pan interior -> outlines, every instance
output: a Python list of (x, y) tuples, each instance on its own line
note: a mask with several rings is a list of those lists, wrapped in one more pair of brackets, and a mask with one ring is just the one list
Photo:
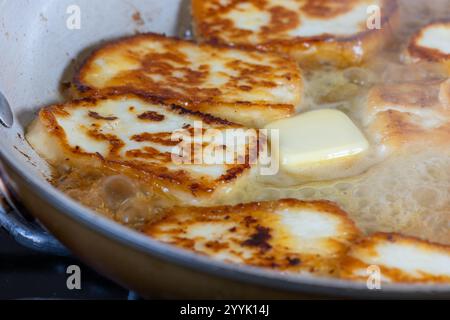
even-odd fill
[[(178, 36), (181, 24), (186, 27), (186, 1), (172, 0), (161, 1), (119, 0), (110, 0), (107, 7), (103, 1), (78, 0), (74, 8), (72, 0), (38, 0), (30, 2), (23, 0), (0, 2), (0, 11), (4, 13), (0, 19), (0, 45), (3, 57), (0, 61), (0, 89), (12, 106), (15, 120), (13, 128), (9, 129), (0, 126), (1, 135), (0, 146), (4, 152), (12, 155), (22, 169), (27, 175), (38, 176), (44, 179), (50, 178), (50, 168), (29, 146), (24, 139), (24, 132), (27, 126), (36, 115), (36, 111), (43, 105), (63, 101), (61, 94), (61, 83), (68, 81), (80, 62), (102, 42), (126, 35), (149, 31)], [(342, 194), (348, 194), (349, 181), (341, 181), (341, 184), (325, 185), (318, 188), (314, 185), (283, 189), (282, 193), (272, 188), (265, 187), (258, 191), (258, 198), (263, 199), (286, 197), (294, 197), (308, 199), (320, 198), (332, 188), (338, 188)], [(81, 14), (80, 30), (67, 25), (74, 12), (79, 9)], [(424, 162), (435, 154), (422, 154), (412, 161)], [(370, 219), (374, 215), (368, 215), (363, 222), (366, 230), (371, 231)], [(394, 181), (373, 181), (373, 185), (379, 184), (380, 189)], [(396, 161), (389, 170), (395, 170), (403, 165)], [(432, 239), (450, 243), (450, 239)], [(367, 210), (375, 212), (384, 208), (375, 208)], [(447, 195), (450, 190), (448, 184), (441, 187), (447, 189)], [(448, 162), (441, 162), (442, 167), (448, 166)], [(239, 200), (256, 200), (243, 197)], [(433, 237), (432, 231), (429, 238)]]

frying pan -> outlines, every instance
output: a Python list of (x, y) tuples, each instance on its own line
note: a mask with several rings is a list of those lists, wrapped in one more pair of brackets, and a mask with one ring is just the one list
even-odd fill
[[(320, 278), (307, 275), (287, 275), (245, 266), (232, 265), (215, 261), (160, 243), (98, 215), (68, 198), (48, 183), (49, 168), (33, 151), (23, 138), (26, 127), (35, 116), (39, 106), (61, 101), (60, 83), (68, 80), (77, 64), (91, 50), (105, 41), (136, 32), (150, 31), (175, 35), (187, 21), (188, 11), (186, 2), (176, 0), (40, 0), (0, 0), (0, 91), (4, 94), (0, 101), (0, 125), (1, 191), (15, 210), (0, 210), (0, 222), (19, 242), (37, 249), (50, 251), (56, 254), (66, 254), (66, 249), (102, 274), (145, 297), (198, 298), (342, 298), (450, 298), (450, 286), (412, 285), (384, 285), (381, 290), (369, 290), (365, 283), (354, 283), (341, 280)], [(79, 27), (75, 15), (79, 11)], [(36, 220), (31, 219), (25, 212), (29, 212)]]

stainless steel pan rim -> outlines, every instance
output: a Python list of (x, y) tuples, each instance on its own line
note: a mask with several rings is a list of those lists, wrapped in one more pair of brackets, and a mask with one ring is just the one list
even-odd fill
[(157, 241), (99, 215), (75, 202), (56, 189), (40, 179), (23, 171), (15, 161), (13, 156), (5, 152), (0, 147), (0, 158), (8, 164), (26, 183), (30, 185), (38, 196), (53, 204), (61, 213), (108, 237), (146, 253), (175, 264), (217, 276), (249, 283), (261, 285), (287, 291), (312, 294), (329, 294), (335, 296), (347, 297), (351, 296), (360, 297), (412, 297), (443, 296), (450, 297), (450, 285), (419, 285), (397, 284), (386, 284), (382, 286), (382, 290), (368, 290), (366, 284), (337, 279), (330, 279), (304, 275), (297, 276), (267, 271), (262, 269), (219, 262)]

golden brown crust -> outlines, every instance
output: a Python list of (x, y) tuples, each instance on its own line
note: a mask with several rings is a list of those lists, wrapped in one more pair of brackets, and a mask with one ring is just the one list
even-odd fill
[[(429, 253), (435, 253), (450, 257), (450, 247), (412, 237), (389, 233), (376, 233), (355, 243), (350, 250), (348, 255), (342, 260), (340, 276), (347, 279), (366, 281), (369, 275), (361, 274), (360, 271), (365, 271), (370, 265), (376, 265), (379, 269), (382, 277), (385, 281), (401, 283), (450, 283), (450, 276), (443, 274), (433, 274), (421, 270), (420, 264), (415, 267), (418, 268), (411, 272), (411, 266), (415, 266), (413, 261), (410, 256), (406, 257), (401, 256), (402, 253), (400, 248), (396, 258), (400, 261), (404, 258), (407, 270), (402, 270), (400, 266), (395, 267), (387, 265), (383, 261), (384, 257), (379, 251), (378, 246), (385, 246), (396, 245), (403, 246), (404, 250), (409, 247)], [(378, 260), (378, 264), (371, 263)], [(427, 263), (434, 263), (430, 261)]]
[[(351, 35), (334, 35), (332, 30), (326, 33), (309, 36), (292, 36), (289, 32), (302, 25), (302, 16), (326, 20), (346, 13), (363, 1), (355, 0), (336, 1), (328, 0), (313, 0), (305, 1), (298, 7), (298, 11), (277, 5), (271, 6), (270, 1), (263, 0), (230, 1), (225, 5), (221, 5), (219, 0), (208, 1), (192, 0), (192, 9), (197, 37), (202, 41), (217, 44), (227, 44), (242, 48), (255, 48), (265, 51), (284, 53), (294, 58), (304, 67), (309, 68), (324, 64), (331, 64), (341, 67), (362, 64), (377, 52), (391, 39), (392, 33), (398, 22), (398, 6), (396, 0), (382, 0), (381, 11), (381, 30), (375, 30), (366, 29)], [(258, 32), (239, 28), (226, 15), (232, 10), (244, 3), (254, 5), (259, 10), (261, 15), (267, 13), (271, 16), (270, 22), (262, 27)], [(373, 3), (367, 3), (368, 7)]]
[(441, 62), (447, 65), (449, 72), (450, 70), (450, 53), (444, 52), (438, 49), (434, 48), (427, 47), (420, 44), (421, 40), (425, 37), (424, 33), (428, 30), (430, 30), (436, 27), (441, 27), (447, 29), (450, 34), (450, 19), (444, 20), (436, 21), (425, 26), (416, 33), (412, 37), (408, 47), (407, 52), (409, 60), (413, 62), (422, 61)]
[[(195, 198), (210, 197), (214, 191), (235, 181), (250, 169), (250, 165), (247, 161), (243, 164), (226, 164), (227, 170), (223, 175), (216, 179), (201, 177), (196, 177), (184, 169), (170, 169), (165, 165), (172, 162), (170, 153), (160, 151), (148, 146), (137, 150), (127, 150), (126, 155), (127, 159), (123, 159), (119, 154), (125, 144), (119, 137), (113, 134), (106, 134), (99, 130), (100, 124), (94, 121), (111, 121), (102, 117), (94, 117), (93, 123), (87, 133), (90, 138), (99, 141), (105, 141), (109, 143), (109, 152), (105, 155), (85, 151), (79, 146), (72, 146), (68, 141), (67, 133), (59, 124), (57, 118), (63, 118), (69, 116), (70, 109), (81, 108), (90, 108), (90, 113), (95, 112), (96, 106), (104, 100), (138, 99), (146, 103), (153, 104), (158, 101), (148, 97), (142, 97), (132, 94), (119, 94), (106, 97), (92, 97), (74, 101), (69, 103), (49, 106), (42, 109), (39, 114), (39, 121), (43, 124), (50, 135), (56, 139), (59, 146), (61, 155), (66, 158), (66, 162), (73, 166), (82, 168), (86, 166), (97, 167), (101, 170), (105, 170), (125, 174), (154, 186), (157, 190), (168, 189), (172, 191), (179, 191), (189, 194)], [(228, 129), (241, 127), (225, 120), (219, 119), (212, 116), (189, 110), (179, 106), (157, 104), (161, 114), (172, 114), (189, 116), (216, 129)], [(172, 146), (174, 142), (170, 140), (171, 132), (149, 133), (143, 133), (129, 138), (137, 142), (144, 142), (148, 141), (165, 146)], [(150, 158), (153, 162), (141, 161)]]
[(309, 0), (301, 7), (302, 11), (306, 13), (307, 15), (324, 19), (334, 17), (344, 13), (348, 12), (357, 1), (356, 0), (342, 1), (313, 0)]
[[(75, 96), (103, 95), (113, 93), (134, 93), (181, 105), (192, 110), (201, 110), (214, 115), (226, 113), (228, 106), (232, 105), (236, 109), (251, 107), (267, 118), (277, 119), (289, 116), (295, 112), (295, 108), (300, 102), (303, 85), (300, 71), (295, 62), (275, 55), (267, 55), (252, 49), (241, 50), (231, 49), (225, 46), (197, 45), (191, 42), (150, 33), (123, 38), (107, 44), (93, 53), (84, 63), (74, 79)], [(108, 67), (117, 68), (118, 72), (111, 76), (103, 75), (105, 66), (99, 67), (97, 61), (114, 57), (114, 61)], [(223, 64), (224, 71), (214, 71), (214, 59)], [(228, 112), (229, 119), (239, 122), (243, 118)], [(203, 55), (200, 62), (195, 56), (190, 56), (190, 50)], [(283, 94), (274, 93), (281, 88), (286, 91), (292, 99)], [(146, 44), (155, 45), (155, 48), (149, 48)], [(128, 66), (121, 69), (121, 63)], [(217, 78), (221, 84), (215, 85)]]
[(366, 113), (364, 116), (369, 133), (373, 136), (376, 141), (389, 146), (395, 149), (401, 148), (412, 144), (421, 144), (425, 143), (430, 146), (438, 147), (445, 146), (450, 146), (450, 110), (445, 102), (445, 94), (443, 93), (446, 89), (445, 82), (437, 81), (431, 82), (394, 84), (388, 85), (382, 85), (375, 87), (369, 92)]
[[(144, 228), (144, 232), (150, 236), (163, 241), (197, 253), (221, 259), (231, 262), (236, 262), (259, 267), (270, 268), (277, 271), (308, 272), (326, 275), (335, 274), (339, 258), (345, 255), (348, 245), (359, 236), (359, 231), (343, 211), (333, 203), (326, 201), (314, 201), (308, 202), (292, 199), (284, 199), (276, 201), (241, 204), (234, 206), (224, 206), (208, 208), (174, 208), (168, 211), (165, 218)], [(316, 217), (321, 216), (328, 217), (336, 227), (332, 235), (324, 236), (313, 245), (306, 239), (297, 239), (282, 220), (279, 212), (286, 212), (294, 217), (302, 210), (306, 216)], [(200, 233), (196, 236), (192, 236), (196, 229), (203, 226), (212, 232), (210, 236)], [(298, 228), (305, 230), (312, 226), (307, 225), (308, 218)], [(217, 229), (222, 231), (213, 232)]]

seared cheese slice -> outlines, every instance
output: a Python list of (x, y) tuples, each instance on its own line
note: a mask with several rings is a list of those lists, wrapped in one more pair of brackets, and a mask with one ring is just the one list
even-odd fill
[[(324, 109), (307, 112), (287, 119), (279, 120), (265, 127), (270, 130), (277, 130), (279, 133), (279, 161), (281, 170), (288, 172), (295, 175), (312, 176), (316, 178), (330, 178), (332, 173), (347, 168), (369, 149), (369, 143), (361, 132), (347, 115), (340, 111), (332, 109)], [(274, 136), (269, 133), (269, 137)], [(274, 152), (274, 156), (278, 155)]]
[(427, 25), (418, 31), (412, 38), (408, 47), (406, 57), (408, 62), (415, 62), (426, 61), (442, 63), (449, 73), (450, 75), (450, 20), (442, 21), (432, 23)]
[(396, 1), (388, 0), (323, 0), (319, 1), (303, 0), (270, 0), (262, 1), (250, 0), (238, 1), (208, 0), (192, 0), (196, 36), (203, 41), (233, 45), (252, 47), (269, 51), (275, 51), (285, 53), (297, 59), (303, 67), (310, 67), (319, 64), (326, 64), (330, 63), (340, 66), (359, 64), (378, 51), (391, 36), (391, 27), (396, 21), (398, 10)]
[(155, 34), (143, 34), (107, 44), (92, 54), (87, 60), (75, 78), (76, 95), (92, 95), (100, 91), (131, 92), (157, 97), (166, 101), (181, 104), (186, 108), (214, 115), (241, 124), (260, 127), (268, 122), (291, 115), (300, 104), (303, 88), (301, 72), (295, 61), (272, 54), (267, 54), (252, 50), (243, 50), (207, 45), (198, 45), (188, 41), (184, 41)]
[(347, 257), (343, 259), (341, 267), (341, 276), (345, 278), (356, 280), (367, 280), (371, 272), (375, 271), (380, 272), (381, 280), (385, 282), (404, 283), (450, 283), (450, 247), (431, 243), (417, 239), (394, 234), (382, 234), (380, 233), (361, 240), (352, 247)]
[[(248, 155), (252, 137), (229, 144), (226, 138), (227, 130), (236, 130), (242, 127), (214, 117), (190, 111), (174, 105), (164, 105), (150, 99), (129, 95), (114, 95), (104, 98), (91, 98), (43, 108), (27, 132), (27, 139), (32, 146), (43, 158), (56, 167), (70, 167), (82, 170), (94, 168), (125, 174), (154, 187), (155, 191), (173, 198), (181, 203), (195, 205), (211, 204), (232, 191), (239, 191), (238, 182), (249, 175), (252, 168)], [(213, 151), (219, 149), (222, 153)]]
[(369, 93), (366, 108), (362, 108), (365, 125), (369, 134), (374, 142), (384, 146), (391, 152), (414, 144), (425, 144), (429, 147), (450, 147), (450, 109), (448, 105), (449, 87), (448, 82), (434, 81), (433, 82), (409, 83), (382, 85), (372, 88)]
[(335, 205), (328, 202), (304, 202), (297, 200), (288, 199), (270, 202), (253, 203), (209, 208), (175, 208), (169, 211), (164, 219), (148, 226), (144, 231), (150, 236), (160, 241), (174, 245), (217, 260), (260, 267), (268, 268), (279, 271), (286, 271), (330, 275), (335, 273), (338, 260), (344, 256), (349, 245), (360, 233), (346, 214)]

